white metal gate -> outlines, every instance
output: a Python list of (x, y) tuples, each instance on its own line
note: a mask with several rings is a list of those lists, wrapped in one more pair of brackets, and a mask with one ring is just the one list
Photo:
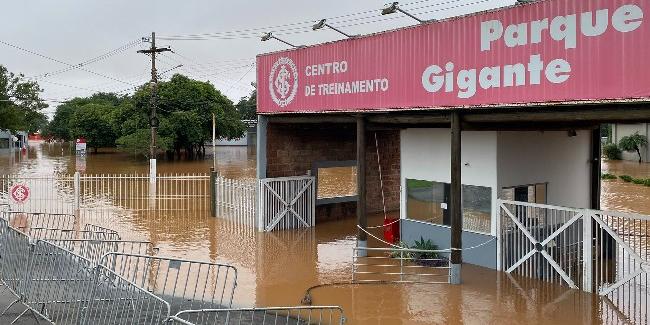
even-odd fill
[(649, 320), (650, 287), (648, 282), (650, 269), (650, 216), (626, 213), (568, 208), (554, 206), (499, 200), (499, 268), (505, 272), (565, 284), (572, 288), (596, 293), (602, 297), (604, 314), (613, 314), (618, 319), (625, 319), (633, 323), (647, 324)]
[(298, 176), (296, 177), (273, 178), (261, 179), (259, 185), (259, 196), (258, 229), (261, 231), (271, 231), (277, 229), (289, 229), (307, 227), (313, 227), (315, 224), (315, 178), (310, 176)]

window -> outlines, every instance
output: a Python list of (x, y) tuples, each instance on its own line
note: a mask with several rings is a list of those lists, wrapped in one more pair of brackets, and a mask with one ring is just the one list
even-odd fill
[[(440, 225), (451, 226), (449, 206), (450, 202), (450, 184), (445, 183), (411, 179), (406, 179), (406, 186), (407, 195), (406, 202), (406, 213), (408, 219), (417, 220)], [(463, 226), (464, 230), (486, 233), (490, 233), (491, 229), (492, 192), (490, 187), (486, 187), (469, 185), (463, 185), (462, 190)]]
[(5, 138), (0, 138), (0, 149), (8, 149), (9, 147), (9, 139)]
[(357, 200), (357, 184), (356, 161), (317, 161), (312, 163), (312, 168), (311, 173), (316, 179), (317, 196), (316, 205), (320, 205), (347, 202), (352, 202)]
[(317, 169), (318, 180), (317, 187), (318, 199), (341, 197), (350, 196), (355, 196), (357, 191), (357, 182), (356, 167), (352, 166), (342, 167), (319, 168)]
[(500, 197), (505, 200), (532, 203), (543, 204), (547, 204), (547, 183), (536, 183), (538, 184), (533, 184), (502, 188), (501, 192)]

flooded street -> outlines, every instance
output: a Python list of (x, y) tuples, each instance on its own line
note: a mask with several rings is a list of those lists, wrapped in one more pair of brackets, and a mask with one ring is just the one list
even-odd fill
[[(349, 324), (570, 324), (619, 323), (618, 319), (597, 296), (534, 280), (513, 277), (487, 269), (466, 265), (463, 269), (463, 286), (453, 286), (444, 284), (428, 285), (417, 284), (401, 285), (372, 284), (350, 285), (352, 269), (352, 249), (355, 245), (356, 219), (348, 219), (321, 223), (314, 229), (294, 231), (259, 232), (251, 227), (211, 217), (206, 204), (189, 205), (186, 211), (160, 209), (154, 212), (127, 204), (107, 208), (118, 209), (121, 217), (116, 219), (113, 214), (89, 214), (84, 221), (115, 228), (127, 239), (152, 241), (160, 250), (160, 255), (233, 264), (238, 270), (238, 284), (234, 300), (235, 306), (258, 306), (299, 305), (309, 287), (326, 284), (311, 291), (312, 305), (338, 305), (343, 308)], [(32, 146), (24, 156), (0, 155), (0, 169), (3, 174), (14, 173), (25, 175), (71, 174), (80, 169), (89, 174), (147, 174), (148, 163), (121, 153), (107, 153), (92, 155), (81, 161), (56, 145)], [(615, 180), (603, 182), (602, 208), (650, 214), (650, 188)], [(218, 147), (217, 152), (218, 167), (222, 175), (232, 178), (255, 178), (255, 152), (245, 147)], [(206, 173), (212, 165), (212, 159), (195, 161), (159, 161), (158, 173)], [(626, 174), (637, 177), (650, 177), (650, 164), (639, 167), (637, 163), (617, 162), (604, 164), (603, 170), (618, 175)], [(332, 183), (324, 185), (323, 189), (342, 188), (352, 194), (355, 186), (339, 184), (352, 178), (348, 174), (332, 177)], [(375, 215), (369, 218), (369, 226), (381, 225), (384, 216)], [(370, 240), (369, 247), (380, 247), (381, 243)], [(374, 229), (376, 235), (381, 238), (380, 229)]]
[[(627, 183), (617, 178), (617, 180), (603, 180), (601, 199), (602, 209), (607, 210), (622, 211), (650, 215), (650, 187), (631, 183)], [(603, 173), (609, 173), (617, 176), (628, 175), (637, 178), (650, 178), (650, 163), (639, 164), (638, 162), (630, 161), (612, 161), (603, 164)]]

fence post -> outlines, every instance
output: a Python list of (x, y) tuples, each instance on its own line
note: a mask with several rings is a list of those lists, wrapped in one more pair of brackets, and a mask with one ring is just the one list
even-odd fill
[(593, 263), (593, 256), (592, 252), (593, 246), (592, 234), (593, 236), (592, 226), (593, 222), (592, 217), (594, 217), (590, 211), (584, 210), (582, 218), (582, 223), (583, 239), (582, 243), (583, 259), (582, 271), (583, 275), (583, 280), (582, 287), (583, 291), (588, 292), (592, 292), (592, 285)]
[(257, 211), (257, 219), (256, 217), (258, 231), (264, 231), (264, 220), (263, 222), (264, 215), (264, 211), (266, 207), (264, 203), (264, 198), (265, 194), (264, 187), (264, 180), (262, 179), (257, 179), (257, 196), (258, 202)]
[(74, 173), (74, 206), (73, 208), (76, 215), (79, 211), (80, 207), (80, 171), (79, 173), (78, 171)]
[(213, 166), (212, 168), (211, 166), (210, 171), (210, 202), (212, 218), (217, 216), (216, 209), (216, 174), (217, 174)]

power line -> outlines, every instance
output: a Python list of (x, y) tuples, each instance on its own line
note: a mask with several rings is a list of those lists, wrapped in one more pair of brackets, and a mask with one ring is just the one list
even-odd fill
[[(226, 40), (259, 38), (261, 32), (271, 30), (278, 34), (288, 35), (312, 32), (311, 26), (315, 21), (305, 21), (303, 22), (293, 23), (271, 26), (229, 31), (195, 34), (164, 36), (160, 38), (170, 40), (208, 40), (213, 39)], [(375, 15), (379, 9), (365, 11), (326, 18), (339, 26), (344, 27), (357, 26), (387, 21), (397, 19), (402, 19), (402, 16), (384, 17), (380, 19)], [(439, 9), (419, 12), (416, 10), (457, 3), (466, 0), (450, 0), (442, 2), (438, 2), (422, 6), (410, 8), (416, 14), (424, 14), (445, 11), (451, 9), (492, 1), (488, 0), (476, 1)], [(403, 4), (402, 6), (407, 6), (427, 3), (433, 0), (422, 0)], [(348, 19), (341, 18), (355, 17)], [(371, 13), (375, 13), (372, 15), (367, 15)]]
[[(44, 55), (35, 51), (24, 48), (17, 45), (13, 44), (0, 40), (0, 44), (4, 44), (5, 45), (19, 50), (45, 59), (51, 61), (71, 67), (75, 67), (75, 65), (70, 63), (59, 60), (46, 55)], [(79, 70), (83, 71), (108, 79), (125, 84), (133, 85), (129, 83), (119, 79), (99, 73), (82, 67), (78, 67)]]
[(30, 79), (35, 79), (49, 77), (59, 74), (63, 73), (83, 67), (109, 58), (117, 54), (121, 53), (142, 43), (142, 39), (133, 41), (126, 44), (96, 57), (87, 60), (73, 66), (72, 66), (58, 70), (52, 72), (44, 73), (31, 77)]

